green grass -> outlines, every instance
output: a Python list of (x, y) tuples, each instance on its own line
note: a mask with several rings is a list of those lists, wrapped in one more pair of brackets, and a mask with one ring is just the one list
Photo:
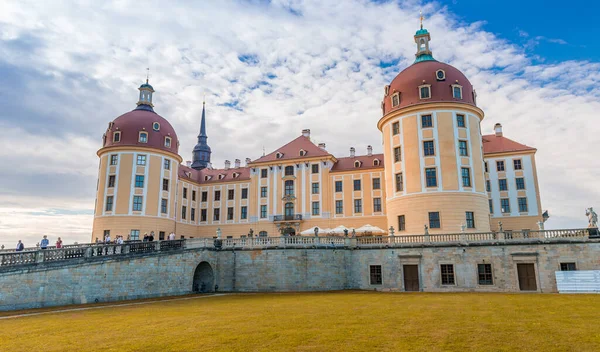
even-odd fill
[(241, 294), (175, 301), (162, 301), (142, 305), (48, 314), (11, 319), (0, 320), (0, 351), (276, 351), (600, 351), (600, 295), (514, 294), (456, 294), (348, 292), (326, 293), (254, 294)]

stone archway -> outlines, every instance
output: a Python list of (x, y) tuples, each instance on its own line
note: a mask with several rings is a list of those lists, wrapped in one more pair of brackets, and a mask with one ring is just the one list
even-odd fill
[(214, 275), (213, 269), (209, 263), (204, 261), (197, 265), (194, 273), (192, 291), (200, 293), (213, 292), (215, 288)]

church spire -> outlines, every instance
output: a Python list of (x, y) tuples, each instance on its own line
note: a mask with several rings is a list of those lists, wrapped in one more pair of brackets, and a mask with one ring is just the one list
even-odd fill
[(417, 53), (415, 54), (416, 58), (415, 63), (423, 61), (435, 61), (432, 55), (432, 53), (429, 47), (429, 43), (431, 39), (430, 34), (427, 30), (423, 28), (423, 23), (424, 17), (421, 11), (420, 14), (420, 29), (416, 33), (414, 37), (415, 41), (417, 45)]
[(205, 110), (205, 103), (203, 100), (203, 108), (202, 112), (200, 132), (198, 136), (198, 141), (193, 150), (192, 168), (198, 170), (206, 168), (210, 165), (211, 148), (207, 145), (206, 123)]

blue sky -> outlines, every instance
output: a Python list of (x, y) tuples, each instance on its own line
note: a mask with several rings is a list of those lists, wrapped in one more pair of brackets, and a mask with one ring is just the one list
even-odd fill
[(477, 89), (479, 106), (485, 111), (482, 132), (491, 133), (495, 122), (503, 123), (505, 136), (538, 149), (537, 160), (543, 208), (551, 211), (547, 228), (586, 227), (584, 207), (600, 207), (600, 162), (595, 147), (600, 131), (596, 118), (600, 109), (600, 65), (596, 9), (600, 5), (533, 1), (443, 1), (439, 2), (344, 0), (203, 0), (145, 1), (141, 13), (139, 0), (101, 1), (71, 1), (3, 0), (0, 15), (0, 201), (0, 244), (13, 245), (19, 238), (32, 245), (44, 234), (63, 237), (66, 243), (90, 240), (98, 165), (96, 154), (108, 122), (135, 107), (138, 90), (150, 66), (156, 111), (173, 125), (181, 142), (180, 155), (188, 161), (196, 141), (204, 96), (207, 103), (207, 127), (214, 165), (221, 168), (225, 160), (255, 158), (296, 138), (304, 128), (310, 128), (315, 143), (323, 142), (334, 155), (346, 156), (351, 146), (361, 155), (369, 144), (381, 153), (381, 134), (376, 128), (384, 86), (414, 61), (415, 46), (413, 36), (419, 24), (418, 11), (423, 9), (434, 57), (460, 69)]

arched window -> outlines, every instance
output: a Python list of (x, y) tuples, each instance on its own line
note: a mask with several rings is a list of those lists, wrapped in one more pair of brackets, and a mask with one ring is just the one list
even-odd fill
[(115, 132), (114, 131), (113, 138), (113, 142), (115, 143), (120, 142), (121, 138), (120, 139), (121, 135), (121, 132), (119, 131)]
[(426, 49), (426, 43), (424, 39), (421, 39), (420, 42), (420, 50), (422, 51)]
[(294, 167), (292, 166), (286, 166), (285, 169), (285, 176), (293, 176), (294, 174)]
[(380, 165), (380, 161), (378, 159), (374, 159), (373, 164), (374, 166), (378, 166)]
[(357, 161), (354, 162), (354, 167), (357, 168), (361, 166), (361, 162), (357, 160)]
[(306, 151), (305, 151), (301, 149), (299, 153), (300, 156), (305, 156), (306, 155)]
[(278, 159), (283, 157), (283, 154), (279, 152), (276, 153), (276, 158)]
[(268, 235), (267, 231), (260, 231), (259, 233), (259, 237), (267, 237)]
[(170, 148), (171, 146), (171, 138), (169, 137), (165, 137), (165, 144), (164, 142), (165, 147)]
[(146, 132), (140, 132), (139, 135), (139, 142), (142, 143), (147, 143), (148, 141), (148, 133)]
[(285, 188), (285, 193), (283, 193), (287, 196), (293, 196), (294, 194), (294, 181), (292, 180), (286, 180), (284, 190)]
[(294, 215), (294, 204), (291, 202), (289, 202), (285, 204), (285, 217), (287, 218)]

